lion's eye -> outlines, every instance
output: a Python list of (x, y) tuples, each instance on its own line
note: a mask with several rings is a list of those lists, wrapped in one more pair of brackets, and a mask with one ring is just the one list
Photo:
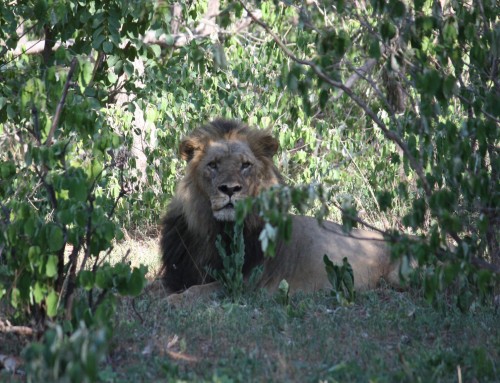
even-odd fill
[(248, 161), (244, 161), (246, 162), (243, 162), (241, 167), (242, 169), (242, 170), (250, 168), (252, 165), (252, 163)]
[(216, 161), (212, 161), (208, 163), (207, 166), (212, 169), (217, 169), (217, 163)]

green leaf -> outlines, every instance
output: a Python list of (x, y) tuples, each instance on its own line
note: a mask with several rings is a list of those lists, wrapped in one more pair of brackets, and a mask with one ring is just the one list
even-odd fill
[(370, 57), (377, 59), (379, 59), (381, 56), (380, 42), (378, 39), (374, 38), (373, 40), (372, 38), (369, 48), (369, 53)]
[(12, 287), (11, 298), (11, 304), (14, 308), (18, 308), (21, 302), (21, 294), (19, 289), (15, 287), (13, 289)]
[(10, 161), (0, 162), (0, 175), (2, 179), (6, 179), (16, 174), (16, 167), (14, 163)]
[(293, 92), (297, 91), (298, 87), (298, 80), (295, 74), (291, 72), (290, 72), (288, 76), (287, 83), (289, 90)]
[(338, 269), (338, 266), (334, 265), (333, 263), (326, 254), (325, 255), (324, 253), (323, 260), (327, 274), (328, 279), (334, 289), (337, 289), (338, 285), (338, 277), (337, 273)]
[(376, 196), (380, 207), (381, 212), (382, 211), (386, 211), (391, 208), (392, 204), (392, 193), (387, 191), (381, 191), (383, 192), (378, 192)]
[(117, 76), (114, 72), (110, 71), (110, 73), (109, 71), (107, 75), (108, 81), (112, 84), (114, 84), (118, 79), (118, 74)]
[(93, 73), (93, 66), (91, 63), (82, 60), (79, 64), (80, 72), (80, 79), (82, 83), (83, 86), (87, 86), (91, 82)]
[(319, 104), (321, 109), (325, 109), (326, 106), (329, 99), (329, 94), (328, 90), (324, 89), (323, 88), (320, 92), (319, 97)]
[(106, 265), (96, 271), (95, 282), (98, 287), (102, 289), (108, 289), (112, 287), (113, 285), (113, 277), (110, 271), (110, 265)]
[(57, 275), (58, 271), (58, 257), (54, 255), (50, 255), (48, 258), (46, 265), (46, 276), (50, 278), (51, 278)]
[(50, 225), (50, 230), (48, 230), (48, 234), (47, 243), (50, 251), (54, 252), (59, 250), (63, 247), (64, 243), (64, 238), (62, 229), (58, 226), (54, 225)]
[(47, 313), (48, 316), (52, 318), (53, 317), (57, 314), (58, 295), (53, 289), (48, 295), (46, 299)]
[(101, 162), (99, 160), (95, 159), (93, 159), (91, 163), (89, 178), (94, 179), (100, 175), (102, 170), (103, 170), (103, 166)]
[(36, 303), (38, 304), (42, 302), (45, 296), (46, 288), (42, 286), (42, 285), (38, 280), (35, 284), (33, 291), (33, 294), (35, 302)]
[(450, 17), (446, 22), (443, 28), (442, 35), (443, 33), (443, 39), (445, 43), (450, 45), (454, 44), (458, 36), (458, 26), (454, 18)]
[(88, 291), (92, 289), (94, 286), (95, 281), (94, 274), (94, 273), (88, 270), (82, 270), (79, 274), (79, 285)]
[(74, 179), (75, 178), (68, 180), (69, 197), (74, 200), (84, 202), (87, 198), (87, 187), (86, 183), (81, 181), (82, 180)]
[(144, 267), (140, 267), (142, 268), (134, 268), (131, 275), (128, 286), (128, 295), (135, 296), (139, 295), (142, 291), (144, 287), (146, 279), (145, 278), (145, 271), (148, 270)]
[(392, 17), (399, 18), (400, 18), (404, 17), (406, 10), (404, 3), (401, 1), (395, 1), (392, 6), (391, 9), (391, 13)]
[(34, 266), (38, 265), (39, 259), (41, 252), (41, 248), (38, 246), (30, 246), (30, 248), (28, 250), (28, 258), (31, 264)]
[(354, 282), (354, 275), (353, 270), (351, 266), (346, 257), (343, 258), (342, 273), (342, 282), (346, 290), (347, 294), (347, 298), (349, 302), (353, 301), (355, 297)]
[(105, 41), (102, 46), (103, 46), (103, 49), (104, 53), (109, 54), (113, 51), (113, 47), (114, 47), (113, 43), (109, 41)]
[(100, 50), (102, 44), (106, 38), (104, 35), (101, 34), (96, 36), (92, 43), (92, 47), (97, 50)]
[(284, 279), (280, 281), (278, 288), (278, 298), (280, 302), (284, 305), (288, 305), (289, 303), (289, 293), (290, 289), (289, 284), (286, 279)]
[(389, 21), (386, 21), (382, 23), (380, 30), (383, 39), (386, 40), (390, 40), (395, 37), (396, 33), (396, 28), (393, 23)]
[(153, 44), (149, 46), (149, 48), (153, 53), (155, 57), (155, 58), (159, 58), (161, 54), (161, 48), (160, 46), (156, 44)]
[(35, 14), (36, 19), (43, 21), (45, 21), (47, 17), (47, 4), (45, 0), (37, 0), (33, 8), (34, 16)]

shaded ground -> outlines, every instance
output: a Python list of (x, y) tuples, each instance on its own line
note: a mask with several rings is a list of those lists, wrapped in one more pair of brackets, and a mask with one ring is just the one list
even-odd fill
[[(220, 299), (196, 304), (189, 308), (175, 309), (169, 306), (161, 284), (157, 281), (149, 285), (140, 297), (133, 299), (121, 299), (117, 308), (116, 328), (108, 357), (100, 372), (101, 381), (110, 382), (361, 382), (500, 382), (500, 313), (493, 308), (477, 307), (465, 315), (450, 304), (443, 304), (441, 309), (433, 308), (415, 292), (398, 292), (385, 288), (358, 295), (355, 304), (347, 307), (337, 307), (327, 292), (295, 296), (287, 306), (280, 299), (263, 292), (246, 297), (241, 305)], [(149, 277), (153, 279), (159, 263), (156, 240), (140, 240), (117, 245), (111, 256), (110, 262), (130, 261), (135, 265), (146, 262), (150, 267)], [(0, 334), (0, 354), (19, 356), (26, 341), (12, 334)], [(15, 382), (26, 380), (22, 375), (11, 376), (4, 369), (0, 374), (0, 381)]]
[(280, 304), (275, 298), (263, 293), (247, 298), (244, 304), (216, 301), (198, 304), (188, 309), (171, 309), (157, 287), (135, 300), (135, 311), (131, 301), (124, 301), (119, 313), (120, 318), (110, 358), (112, 369), (108, 369), (110, 381), (208, 381), (221, 382), (278, 381), (282, 382), (355, 381), (399, 382), (404, 381), (443, 382), (487, 382), (500, 381), (500, 317), (492, 310), (478, 309), (468, 315), (451, 308), (436, 310), (420, 299), (407, 292), (402, 293), (383, 289), (360, 295), (353, 306), (336, 308), (327, 293), (298, 296), (287, 306)]

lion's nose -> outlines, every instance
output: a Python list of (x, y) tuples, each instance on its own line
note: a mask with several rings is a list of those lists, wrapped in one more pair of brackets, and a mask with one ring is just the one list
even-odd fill
[(242, 190), (242, 189), (241, 185), (237, 184), (229, 185), (223, 184), (225, 185), (220, 185), (218, 188), (221, 192), (229, 196), (230, 197), (234, 194)]

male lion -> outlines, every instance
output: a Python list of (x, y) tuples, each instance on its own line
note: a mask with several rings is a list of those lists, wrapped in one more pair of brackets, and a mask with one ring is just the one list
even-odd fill
[[(186, 174), (180, 182), (162, 223), (161, 248), (163, 266), (162, 270), (164, 283), (170, 293), (169, 302), (180, 303), (204, 296), (220, 289), (219, 283), (213, 281), (207, 273), (208, 268), (217, 269), (221, 267), (221, 260), (215, 245), (217, 235), (227, 236), (224, 227), (235, 220), (235, 203), (249, 196), (255, 196), (262, 190), (282, 182), (282, 178), (272, 159), (278, 148), (278, 141), (266, 130), (252, 129), (238, 122), (219, 119), (193, 131), (180, 145), (180, 156), (187, 161)], [(256, 214), (246, 217), (244, 228), (245, 254), (244, 274), (248, 274), (253, 267), (263, 264), (263, 273), (259, 285), (272, 291), (277, 289), (280, 280), (287, 279), (291, 292), (299, 290), (308, 292), (331, 287), (324, 265), (323, 257), (326, 253), (334, 263), (341, 263), (345, 256), (353, 267), (355, 288), (359, 290), (374, 288), (382, 277), (392, 284), (399, 284), (399, 266), (390, 262), (390, 252), (382, 236), (378, 233), (355, 229), (349, 234), (344, 233), (340, 225), (325, 221), (320, 224), (313, 218), (302, 216), (293, 216), (291, 241), (279, 243), (274, 258), (264, 258), (258, 238), (262, 227), (262, 222)]]

